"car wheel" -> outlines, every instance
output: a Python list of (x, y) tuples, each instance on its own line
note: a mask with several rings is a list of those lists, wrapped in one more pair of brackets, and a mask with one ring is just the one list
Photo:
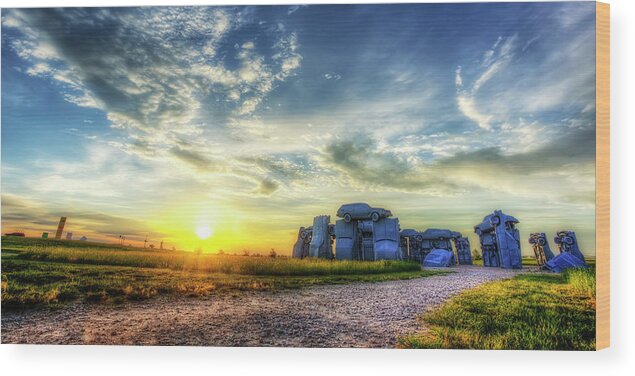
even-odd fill
[(345, 213), (343, 217), (345, 222), (348, 223), (350, 223), (352, 219), (351, 215), (349, 213)]
[(371, 218), (373, 222), (377, 222), (380, 218), (380, 216), (378, 212), (374, 212), (371, 214)]
[(538, 242), (541, 246), (544, 246), (546, 242), (544, 238), (540, 238), (539, 237)]

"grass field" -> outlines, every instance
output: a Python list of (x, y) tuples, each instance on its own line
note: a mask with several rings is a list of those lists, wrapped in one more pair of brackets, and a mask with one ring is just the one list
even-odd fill
[(458, 348), (481, 349), (533, 349), (556, 350), (595, 350), (595, 269), (585, 269), (569, 270), (561, 275), (551, 274), (528, 274), (516, 276), (514, 279), (492, 282), (462, 293), (439, 308), (424, 315), (421, 319), (423, 325), (428, 328), (419, 333), (402, 337), (399, 342), (399, 346), (405, 348)]
[(423, 277), (443, 273), (436, 271), (422, 271), (418, 263), (385, 261), (379, 262), (335, 261), (327, 260), (300, 260), (283, 257), (251, 257), (228, 255), (195, 254), (191, 252), (148, 250), (91, 243), (8, 237), (2, 237), (2, 308), (11, 309), (31, 307), (54, 306), (75, 300), (117, 302), (150, 298), (159, 294), (180, 294), (190, 296), (203, 296), (215, 293), (235, 293), (248, 290), (272, 290), (284, 288), (298, 288), (310, 285), (347, 283), (360, 281), (372, 282)]

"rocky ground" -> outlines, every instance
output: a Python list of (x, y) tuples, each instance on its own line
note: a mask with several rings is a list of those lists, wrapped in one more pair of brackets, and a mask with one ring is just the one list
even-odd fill
[(418, 330), (417, 316), (461, 291), (489, 281), (511, 277), (519, 272), (492, 268), (464, 267), (452, 268), (455, 273), (418, 279), (373, 283), (359, 283), (344, 285), (317, 286), (296, 290), (243, 293), (237, 296), (213, 296), (204, 299), (166, 296), (146, 301), (127, 303), (118, 306), (78, 303), (65, 308), (51, 311), (2, 312), (2, 343), (168, 345), (229, 346), (340, 347), (395, 347), (397, 336)]

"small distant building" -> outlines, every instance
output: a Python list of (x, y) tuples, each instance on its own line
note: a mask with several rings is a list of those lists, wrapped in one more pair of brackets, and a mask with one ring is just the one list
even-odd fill
[(72, 240), (73, 234), (72, 232), (67, 232), (66, 236), (66, 240)]
[(45, 239), (47, 239), (49, 237), (49, 233), (47, 232), (43, 232), (41, 237)]
[(83, 241), (87, 241), (88, 240), (86, 236), (83, 236), (78, 240)]

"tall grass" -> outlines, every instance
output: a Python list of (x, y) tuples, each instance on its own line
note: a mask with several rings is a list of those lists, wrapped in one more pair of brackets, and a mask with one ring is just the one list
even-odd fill
[(2, 293), (1, 297), (3, 309), (20, 309), (28, 307), (53, 307), (77, 300), (107, 302), (148, 299), (161, 294), (170, 294), (199, 297), (215, 294), (236, 294), (242, 291), (260, 291), (301, 288), (318, 284), (341, 284), (357, 282), (375, 282), (426, 277), (445, 273), (438, 271), (422, 270), (401, 272), (369, 274), (317, 275), (252, 275), (216, 273), (122, 266), (83, 264), (64, 262), (42, 262), (11, 257), (2, 259)]
[(42, 239), (2, 237), (2, 308), (17, 309), (28, 307), (52, 307), (76, 300), (110, 302), (146, 299), (162, 294), (173, 294), (189, 296), (204, 296), (212, 294), (235, 294), (241, 291), (260, 291), (302, 287), (319, 284), (335, 284), (359, 282), (375, 282), (426, 277), (447, 272), (422, 270), (417, 263), (391, 261), (365, 262), (307, 259), (301, 260), (278, 257), (250, 257), (229, 255), (202, 254), (179, 251), (152, 250), (81, 242), (70, 242)]
[(590, 297), (595, 297), (596, 288), (595, 268), (575, 268), (573, 269), (568, 269), (563, 272), (563, 277), (566, 282), (576, 291), (580, 293), (584, 294)]
[(56, 246), (52, 247), (32, 246), (19, 253), (16, 257), (22, 259), (82, 264), (128, 266), (151, 268), (165, 268), (173, 270), (252, 275), (308, 276), (313, 275), (344, 275), (394, 273), (420, 270), (419, 264), (405, 261), (381, 261), (375, 262), (343, 261), (316, 259), (305, 259), (301, 260), (288, 258), (250, 257), (230, 255), (202, 254), (174, 251), (152, 251), (94, 248), (69, 248)]

